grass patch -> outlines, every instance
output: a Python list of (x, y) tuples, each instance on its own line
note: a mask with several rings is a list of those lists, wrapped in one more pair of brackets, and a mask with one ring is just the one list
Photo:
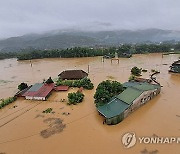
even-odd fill
[(49, 108), (45, 110), (41, 113), (51, 113), (53, 109), (51, 108)]
[(16, 97), (10, 97), (6, 99), (1, 99), (0, 104), (0, 109), (1, 109), (6, 106), (12, 103), (16, 100)]
[(14, 82), (12, 81), (4, 80), (0, 80), (0, 84), (5, 84), (10, 82)]

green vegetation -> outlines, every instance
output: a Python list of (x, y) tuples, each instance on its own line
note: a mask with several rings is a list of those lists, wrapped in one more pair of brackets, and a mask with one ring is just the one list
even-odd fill
[(45, 110), (41, 113), (51, 113), (53, 109), (51, 108), (49, 108)]
[(77, 88), (84, 87), (82, 88), (86, 89), (90, 90), (94, 88), (94, 86), (90, 79), (88, 78), (84, 78), (80, 80), (64, 80), (58, 79), (56, 83), (57, 86), (62, 85), (64, 85), (72, 87), (79, 87)]
[(23, 84), (22, 82), (19, 86), (18, 84), (18, 89), (21, 91), (27, 88), (29, 86), (27, 84), (23, 82)]
[(134, 66), (131, 70), (131, 74), (136, 76), (140, 76), (141, 74), (141, 69), (139, 69), (139, 68), (135, 66), (135, 68)]
[(74, 92), (72, 93), (68, 93), (68, 102), (69, 100), (68, 104), (71, 105), (71, 104), (76, 105), (77, 103), (81, 103), (82, 102), (84, 98), (84, 94), (83, 94), (79, 92), (75, 92), (77, 93)]
[(129, 78), (129, 81), (131, 81), (135, 79), (137, 77), (133, 75), (132, 74)]
[(43, 50), (31, 48), (24, 49), (16, 53), (0, 53), (0, 59), (12, 58), (16, 58), (19, 60), (42, 59), (40, 58), (54, 58), (59, 57), (63, 58), (82, 57), (87, 57), (102, 56), (111, 58), (115, 56), (115, 53), (117, 53), (119, 57), (126, 57), (128, 58), (132, 56), (132, 54), (154, 53), (160, 52), (169, 54), (173, 52), (171, 52), (172, 47), (174, 49), (173, 53), (175, 53), (179, 54), (180, 47), (180, 43), (174, 44), (170, 43), (152, 44), (153, 43), (149, 44), (143, 43), (145, 44), (125, 44), (118, 47), (106, 47), (100, 48), (96, 47), (94, 48), (82, 47), (78, 47), (63, 49), (55, 49)]
[(119, 94), (123, 91), (123, 87), (121, 83), (116, 81), (113, 81), (108, 80), (101, 82), (98, 86), (94, 95), (95, 102), (96, 106), (104, 105), (105, 103), (109, 102), (111, 98)]
[(16, 97), (10, 97), (6, 99), (2, 99), (0, 102), (0, 109), (13, 102), (16, 100)]
[(54, 83), (54, 82), (50, 76), (47, 81), (45, 83), (49, 84)]
[(12, 52), (4, 53), (0, 52), (0, 61), (2, 59), (15, 58), (17, 57), (17, 53), (10, 53)]
[(35, 59), (48, 58), (52, 58), (59, 57), (64, 58), (81, 57), (87, 57), (102, 56), (102, 50), (98, 49), (84, 48), (77, 47), (73, 48), (69, 48), (61, 50), (62, 49), (46, 50), (35, 50), (27, 52), (22, 52), (18, 53), (17, 57), (19, 61), (20, 60), (26, 60)]

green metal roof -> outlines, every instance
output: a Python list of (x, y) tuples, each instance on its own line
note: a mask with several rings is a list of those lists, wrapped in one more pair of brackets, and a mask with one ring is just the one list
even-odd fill
[(39, 90), (43, 85), (42, 83), (37, 83), (33, 85), (28, 91), (34, 92)]
[(127, 87), (131, 87), (135, 88), (139, 90), (145, 91), (157, 89), (161, 86), (158, 86), (160, 85), (150, 84), (146, 82), (138, 82), (130, 81), (132, 82), (127, 82), (122, 85), (127, 88)]
[(126, 89), (125, 89), (122, 93), (117, 96), (117, 98), (118, 98), (124, 102), (130, 105), (130, 103), (131, 105), (133, 101), (143, 93), (143, 91), (141, 90), (135, 89), (130, 87)]
[(114, 98), (113, 100), (106, 104), (102, 106), (100, 106), (97, 108), (99, 112), (107, 118), (111, 118), (120, 114), (126, 109), (130, 106), (117, 98)]
[(127, 82), (122, 85), (126, 88), (121, 94), (112, 98), (109, 103), (106, 104), (102, 106), (97, 107), (98, 111), (107, 118), (110, 118), (116, 116), (120, 114), (129, 107), (136, 98), (137, 98), (145, 91), (161, 88), (160, 87), (159, 85), (155, 85), (144, 82)]

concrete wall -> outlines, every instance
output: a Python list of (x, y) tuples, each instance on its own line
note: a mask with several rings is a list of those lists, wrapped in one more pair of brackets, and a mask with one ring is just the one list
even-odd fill
[(156, 89), (154, 90), (146, 91), (141, 94), (140, 97), (139, 97), (133, 101), (132, 105), (127, 109), (124, 111), (124, 118), (125, 118), (130, 114), (140, 107), (141, 106), (145, 104), (149, 101), (154, 97), (160, 93), (160, 89)]
[(28, 100), (46, 100), (46, 98), (44, 97), (32, 97), (26, 96), (25, 98)]

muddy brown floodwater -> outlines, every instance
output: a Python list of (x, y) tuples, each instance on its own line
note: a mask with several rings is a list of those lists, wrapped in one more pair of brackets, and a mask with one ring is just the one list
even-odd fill
[[(121, 141), (122, 135), (128, 132), (135, 132), (137, 136), (176, 136), (180, 136), (180, 75), (168, 73), (169, 66), (173, 61), (178, 59), (179, 55), (171, 55), (162, 57), (162, 54), (149, 54), (145, 55), (136, 55), (129, 59), (120, 59), (120, 64), (112, 63), (107, 58), (103, 64), (101, 57), (85, 58), (51, 59), (32, 60), (32, 68), (29, 61), (16, 61), (16, 59), (0, 60), (0, 98), (5, 98), (13, 95), (17, 90), (17, 85), (23, 81), (32, 84), (37, 82), (41, 82), (49, 77), (56, 78), (59, 73), (66, 69), (82, 69), (87, 71), (89, 64), (90, 68), (89, 76), (96, 87), (101, 80), (112, 79), (117, 80), (123, 83), (128, 80), (130, 73), (130, 69), (134, 66), (141, 67), (149, 71), (143, 74), (143, 77), (149, 77), (152, 68), (162, 72), (156, 77), (163, 86), (161, 94), (133, 113), (118, 125), (111, 126), (103, 125), (103, 119), (97, 112), (93, 102), (93, 97), (95, 90), (84, 90), (85, 98), (83, 102), (75, 106), (67, 106), (65, 102), (60, 102), (61, 99), (67, 99), (67, 92), (54, 92), (49, 98), (47, 102), (35, 101), (29, 101), (22, 98), (0, 110), (0, 153), (13, 154), (58, 154), (62, 153), (69, 154), (73, 153), (82, 154), (107, 154), (111, 153), (116, 154), (125, 153), (130, 154), (134, 153), (140, 154), (142, 153), (147, 154), (154, 153), (170, 154), (180, 154), (180, 144), (142, 144), (138, 143), (133, 147), (129, 149), (125, 149)], [(48, 108), (52, 108), (54, 112), (46, 114), (41, 113)], [(51, 132), (43, 137), (41, 132)], [(75, 91), (78, 89), (70, 89), (69, 92)], [(13, 108), (14, 104), (18, 107)]]

